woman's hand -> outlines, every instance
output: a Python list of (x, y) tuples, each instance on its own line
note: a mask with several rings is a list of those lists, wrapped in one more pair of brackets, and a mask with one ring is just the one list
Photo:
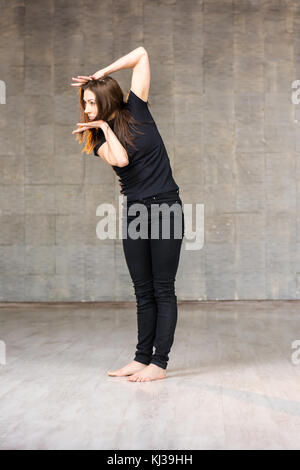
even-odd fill
[(92, 79), (97, 80), (104, 77), (107, 74), (105, 69), (102, 69), (100, 70), (94, 74), (92, 75), (91, 76)]
[(71, 83), (71, 86), (81, 86), (91, 80), (92, 80), (91, 76), (77, 76), (77, 78), (73, 78), (72, 76), (72, 80), (73, 80), (79, 83)]
[(106, 121), (100, 120), (96, 120), (98, 121), (93, 121), (81, 123), (77, 123), (77, 126), (81, 126), (80, 128), (72, 131), (72, 134), (75, 134), (93, 128), (101, 128), (103, 129), (109, 126)]
[(104, 77), (106, 74), (105, 69), (102, 69), (100, 70), (94, 74), (89, 76), (77, 76), (77, 78), (73, 78), (72, 76), (72, 80), (76, 81), (78, 83), (71, 83), (71, 86), (81, 86), (91, 80), (97, 80)]

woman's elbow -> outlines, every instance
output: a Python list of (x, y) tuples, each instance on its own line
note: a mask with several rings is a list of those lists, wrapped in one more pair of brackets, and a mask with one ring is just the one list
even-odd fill
[(127, 166), (129, 164), (129, 160), (127, 159), (123, 161), (118, 163), (118, 166), (121, 167)]

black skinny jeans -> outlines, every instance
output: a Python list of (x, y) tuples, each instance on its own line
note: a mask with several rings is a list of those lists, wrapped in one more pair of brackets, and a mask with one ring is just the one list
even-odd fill
[[(174, 340), (174, 335), (177, 322), (177, 297), (175, 293), (175, 279), (178, 267), (182, 242), (185, 228), (183, 207), (178, 190), (162, 193), (141, 200), (128, 202), (126, 212), (126, 204), (123, 202), (123, 248), (126, 261), (133, 284), (137, 303), (137, 317), (138, 339), (134, 360), (146, 364), (152, 363), (166, 370), (169, 357), (169, 353)], [(135, 240), (128, 229), (130, 223), (137, 217), (145, 227), (146, 222), (146, 237), (140, 234)], [(141, 214), (137, 207), (134, 209), (135, 215), (128, 215), (129, 209), (135, 203), (143, 204), (147, 209), (147, 214), (140, 218)], [(157, 215), (151, 217), (151, 205), (161, 209)], [(156, 226), (158, 231), (156, 236), (151, 233), (151, 226)], [(136, 231), (141, 233), (141, 226), (136, 220), (133, 224), (137, 224)], [(164, 228), (164, 223), (170, 226), (170, 231)], [(165, 213), (162, 207), (165, 202)], [(155, 346), (155, 352), (153, 355), (153, 346)], [(174, 211), (169, 208), (173, 205)]]

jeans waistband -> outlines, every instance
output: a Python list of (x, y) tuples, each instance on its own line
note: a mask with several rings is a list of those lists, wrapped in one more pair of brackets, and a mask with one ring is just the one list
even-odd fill
[(177, 190), (172, 190), (167, 192), (159, 193), (155, 195), (144, 198), (142, 198), (137, 200), (127, 201), (127, 206), (128, 206), (134, 203), (141, 202), (143, 203), (153, 201), (154, 203), (157, 199), (158, 200), (170, 197), (178, 197), (179, 195), (179, 189)]

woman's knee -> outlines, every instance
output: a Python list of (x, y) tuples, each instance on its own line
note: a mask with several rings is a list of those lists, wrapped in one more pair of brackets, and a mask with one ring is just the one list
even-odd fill
[(166, 280), (158, 279), (154, 279), (153, 282), (154, 290), (154, 294), (155, 298), (161, 298), (174, 297), (175, 295), (175, 279), (171, 278), (172, 279), (164, 279)]
[(133, 281), (134, 283), (134, 289), (137, 300), (139, 305), (144, 305), (149, 302), (153, 301), (154, 297), (154, 292), (153, 279), (149, 279), (147, 280), (141, 280)]

